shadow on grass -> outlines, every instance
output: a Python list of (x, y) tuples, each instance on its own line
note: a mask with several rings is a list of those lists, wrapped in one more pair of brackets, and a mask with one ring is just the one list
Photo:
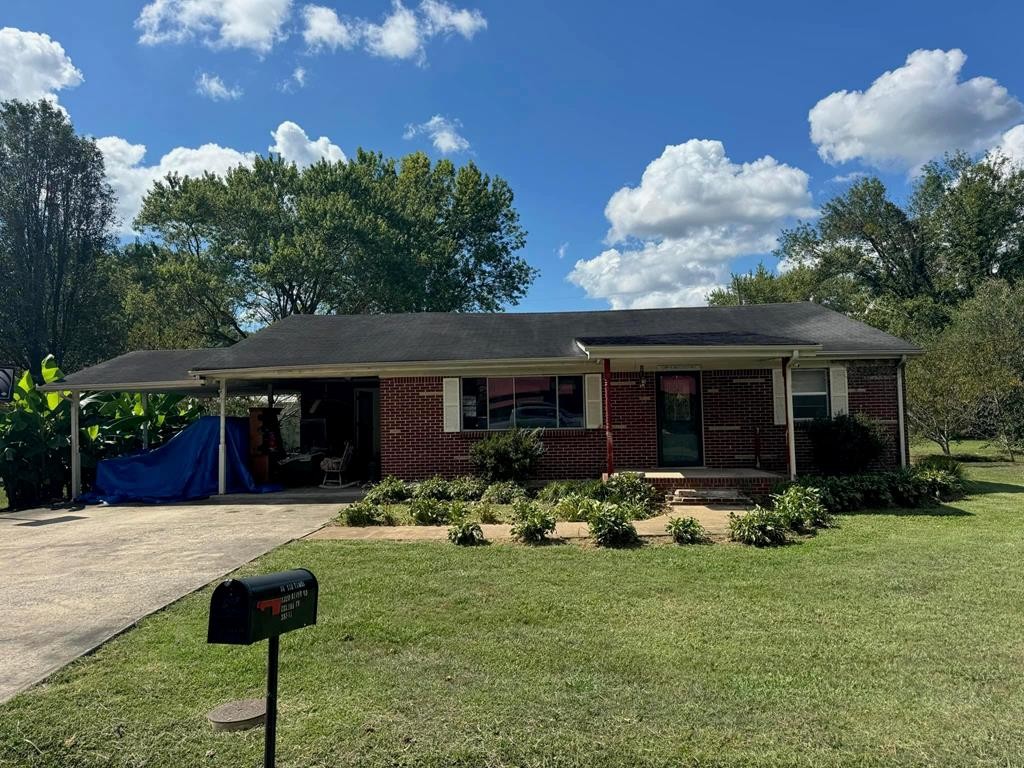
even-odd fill
[(1024, 485), (1007, 483), (975, 480), (972, 480), (967, 483), (968, 490), (971, 495), (977, 495), (999, 493), (1011, 493), (1015, 494), (1024, 493)]
[(893, 507), (857, 510), (848, 512), (843, 512), (840, 516), (882, 515), (902, 517), (957, 517), (974, 516), (974, 513), (957, 506), (944, 503), (926, 507), (912, 508)]

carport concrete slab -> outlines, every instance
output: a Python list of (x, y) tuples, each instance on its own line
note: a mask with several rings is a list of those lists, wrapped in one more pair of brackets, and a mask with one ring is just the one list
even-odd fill
[(0, 703), (150, 614), (278, 546), (318, 529), (338, 512), (342, 494), (226, 496), (208, 502), (159, 506), (88, 507), (74, 510), (38, 510), (0, 514), (0, 581), (3, 593), (3, 618), (0, 624)]

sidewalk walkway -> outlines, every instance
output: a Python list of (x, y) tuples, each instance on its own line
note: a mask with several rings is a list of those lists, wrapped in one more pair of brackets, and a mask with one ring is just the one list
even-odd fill
[[(444, 526), (378, 526), (356, 527), (332, 525), (320, 529), (307, 536), (306, 540), (370, 540), (393, 541), (446, 541), (448, 528)], [(723, 538), (727, 535), (729, 509), (700, 506), (687, 506), (675, 509), (669, 513), (645, 520), (636, 521), (635, 526), (639, 535), (646, 538), (668, 537), (665, 527), (671, 517), (694, 516), (708, 531), (713, 538)], [(577, 540), (590, 538), (587, 523), (575, 522), (557, 522), (554, 538), (568, 540)], [(487, 541), (511, 541), (511, 526), (507, 524), (485, 524), (481, 526)]]

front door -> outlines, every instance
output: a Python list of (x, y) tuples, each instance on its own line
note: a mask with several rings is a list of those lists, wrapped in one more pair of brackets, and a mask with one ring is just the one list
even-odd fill
[(659, 442), (659, 464), (663, 466), (698, 466), (703, 465), (701, 397), (700, 374), (696, 372), (686, 373), (662, 373), (657, 375), (657, 407)]

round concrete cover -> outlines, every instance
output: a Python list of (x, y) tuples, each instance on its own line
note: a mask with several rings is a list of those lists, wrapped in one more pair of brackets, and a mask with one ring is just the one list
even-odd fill
[(233, 731), (249, 729), (263, 725), (265, 721), (266, 703), (264, 698), (232, 701), (221, 705), (209, 712), (207, 717), (215, 731)]

